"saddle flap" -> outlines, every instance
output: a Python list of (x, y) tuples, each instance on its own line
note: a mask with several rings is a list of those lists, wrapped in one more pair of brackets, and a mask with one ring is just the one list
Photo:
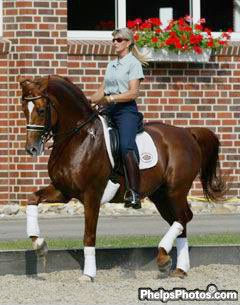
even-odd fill
[[(158, 160), (158, 156), (156, 147), (153, 141), (151, 136), (145, 131), (136, 135), (136, 141), (139, 153), (140, 158), (139, 169), (145, 169), (150, 168), (156, 165)], [(105, 118), (99, 115), (101, 121), (103, 126), (104, 136), (109, 159), (113, 168), (114, 168), (115, 164), (115, 160), (119, 162), (119, 137), (118, 132), (108, 127), (107, 123)], [(110, 136), (111, 133), (111, 138)]]

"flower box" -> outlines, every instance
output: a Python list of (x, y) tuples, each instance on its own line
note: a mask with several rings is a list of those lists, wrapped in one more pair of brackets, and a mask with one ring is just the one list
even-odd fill
[(172, 61), (193, 62), (208, 62), (212, 50), (218, 50), (228, 43), (230, 38), (231, 28), (226, 32), (222, 32), (218, 37), (214, 37), (210, 29), (204, 26), (206, 20), (202, 18), (195, 24), (190, 16), (186, 16), (175, 20), (170, 20), (167, 27), (163, 27), (161, 20), (155, 17), (144, 20), (138, 18), (134, 20), (129, 20), (127, 24), (134, 34), (134, 39), (135, 43), (142, 51), (146, 56), (146, 61), (164, 61), (168, 62)]
[(179, 52), (177, 53), (173, 51), (164, 49), (156, 50), (152, 48), (150, 48), (144, 47), (139, 50), (146, 56), (147, 61), (152, 62), (162, 61), (167, 62), (208, 62), (211, 54), (211, 49), (206, 49), (200, 54), (198, 54), (193, 51)]

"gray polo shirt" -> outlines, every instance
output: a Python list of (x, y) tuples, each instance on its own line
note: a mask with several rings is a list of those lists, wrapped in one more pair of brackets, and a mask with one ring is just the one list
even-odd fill
[(116, 94), (123, 93), (129, 90), (129, 81), (131, 80), (138, 79), (142, 80), (144, 77), (142, 66), (140, 61), (130, 52), (121, 59), (116, 59), (110, 62), (107, 67), (104, 80), (105, 84), (105, 88), (104, 90), (106, 94)]

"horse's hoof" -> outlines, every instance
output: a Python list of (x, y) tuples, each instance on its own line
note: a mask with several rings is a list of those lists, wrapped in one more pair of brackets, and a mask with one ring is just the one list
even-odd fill
[(94, 282), (94, 278), (84, 274), (82, 274), (79, 279), (80, 283), (83, 283)]
[(177, 277), (183, 279), (187, 276), (187, 273), (182, 270), (178, 268), (176, 270), (172, 270), (170, 273), (170, 277)]
[(44, 238), (37, 238), (32, 244), (34, 250), (36, 251), (38, 256), (41, 257), (45, 257), (47, 255), (48, 251), (48, 247), (46, 241), (45, 242)]
[(165, 273), (169, 273), (172, 265), (172, 260), (170, 256), (167, 256), (165, 261), (163, 262), (159, 262), (158, 260), (158, 267), (159, 271)]

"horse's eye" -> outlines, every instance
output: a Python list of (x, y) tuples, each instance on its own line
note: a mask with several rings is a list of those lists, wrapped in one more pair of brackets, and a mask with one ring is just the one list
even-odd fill
[(45, 113), (45, 108), (39, 108), (38, 107), (37, 112), (40, 116), (43, 116)]

